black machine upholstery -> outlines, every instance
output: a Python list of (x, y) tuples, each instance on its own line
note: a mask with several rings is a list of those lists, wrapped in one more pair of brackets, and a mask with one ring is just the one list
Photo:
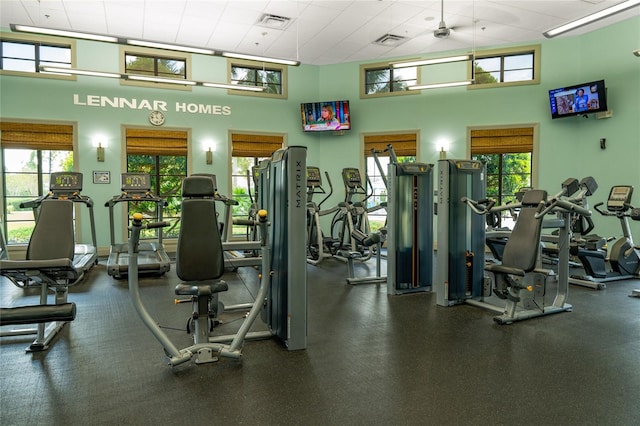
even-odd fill
[(183, 197), (181, 219), (181, 225), (177, 248), (176, 261), (176, 271), (179, 278), (184, 281), (176, 287), (176, 294), (183, 295), (207, 295), (228, 290), (227, 283), (218, 279), (224, 274), (224, 255), (220, 233), (217, 224), (217, 216), (213, 197), (215, 192), (214, 183), (211, 178), (204, 176), (191, 176), (184, 179), (182, 193)]
[[(46, 199), (41, 202), (40, 211), (27, 248), (26, 260), (0, 260), (0, 274), (6, 277), (19, 287), (34, 285), (40, 286), (40, 304), (7, 308), (0, 308), (0, 325), (40, 324), (36, 330), (26, 330), (25, 334), (34, 333), (37, 337), (27, 350), (32, 351), (46, 350), (53, 338), (67, 322), (75, 319), (76, 305), (66, 300), (68, 286), (75, 284), (84, 276), (83, 270), (75, 268), (73, 261), (74, 254), (73, 202), (69, 200)], [(50, 287), (55, 289), (55, 304), (48, 304), (47, 300)], [(55, 323), (50, 327), (44, 328), (44, 323)]]
[(74, 253), (73, 202), (68, 200), (48, 199), (42, 201), (39, 214), (27, 248), (26, 260), (2, 260), (1, 273), (20, 287), (29, 285), (35, 276), (49, 285), (58, 285), (66, 286), (74, 284), (82, 278), (83, 272), (73, 265)]
[(40, 213), (28, 245), (26, 256), (26, 260), (47, 260), (59, 258), (67, 258), (72, 260), (74, 256), (74, 250), (73, 207), (72, 201), (47, 199), (42, 201)]
[(538, 255), (542, 224), (542, 220), (535, 217), (538, 212), (543, 208), (547, 198), (547, 192), (543, 190), (530, 190), (525, 193), (522, 202), (522, 206), (513, 230), (504, 248), (502, 264), (493, 264), (485, 266), (485, 270), (495, 273), (496, 277), (496, 287), (494, 291), (500, 298), (508, 298), (508, 289), (513, 283), (508, 275), (524, 276), (535, 269)]

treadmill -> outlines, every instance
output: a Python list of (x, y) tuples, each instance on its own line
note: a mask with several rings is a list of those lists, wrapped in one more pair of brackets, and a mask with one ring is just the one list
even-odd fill
[(21, 203), (20, 208), (32, 208), (36, 221), (39, 211), (39, 207), (43, 200), (48, 199), (61, 199), (83, 204), (88, 208), (90, 221), (91, 239), (91, 244), (75, 244), (73, 264), (83, 272), (86, 272), (98, 262), (97, 242), (96, 238), (95, 223), (93, 208), (93, 200), (87, 196), (81, 195), (83, 184), (83, 174), (79, 172), (51, 172), (50, 179), (49, 193), (43, 196), (31, 201)]
[[(110, 253), (107, 263), (107, 270), (109, 275), (117, 279), (125, 277), (128, 273), (128, 242), (120, 244), (115, 243), (114, 206), (120, 203), (137, 202), (151, 202), (156, 204), (157, 221), (162, 221), (163, 215), (163, 208), (168, 204), (165, 200), (151, 193), (151, 182), (150, 175), (145, 173), (122, 173), (121, 188), (121, 193), (105, 203), (105, 207), (109, 207), (110, 239)], [(164, 248), (162, 240), (163, 236), (162, 228), (157, 228), (158, 241), (141, 241), (139, 246), (138, 263), (139, 274), (149, 274), (162, 275), (170, 270), (170, 260)]]

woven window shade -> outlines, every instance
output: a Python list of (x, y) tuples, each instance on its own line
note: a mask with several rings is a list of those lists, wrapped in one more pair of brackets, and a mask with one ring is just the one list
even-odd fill
[(471, 130), (471, 154), (501, 154), (510, 153), (533, 152), (533, 128), (506, 128), (504, 129), (497, 129), (475, 130)]
[(248, 134), (234, 133), (231, 135), (232, 149), (232, 157), (269, 157), (276, 151), (281, 148), (284, 142), (283, 136), (277, 135), (270, 135)]
[[(364, 151), (365, 157), (371, 155), (371, 150), (372, 148), (379, 152), (386, 149), (388, 144), (391, 144), (397, 156), (417, 156), (417, 133), (404, 133), (402, 134), (367, 135), (364, 138)], [(388, 153), (382, 153), (381, 156), (388, 156)]]
[(32, 123), (0, 122), (0, 130), (2, 131), (1, 140), (2, 148), (15, 149), (58, 150), (73, 151), (73, 125), (65, 125)]
[(187, 156), (187, 149), (188, 133), (184, 131), (152, 130), (138, 129), (126, 129), (126, 150), (128, 155), (147, 155), (178, 156)]

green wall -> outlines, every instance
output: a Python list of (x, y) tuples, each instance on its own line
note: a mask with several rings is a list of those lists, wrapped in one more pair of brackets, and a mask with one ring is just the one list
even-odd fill
[[(630, 53), (640, 46), (640, 20), (639, 16), (585, 35), (543, 41), (541, 84), (506, 88), (471, 90), (460, 88), (426, 90), (417, 95), (363, 100), (359, 98), (359, 62), (318, 67), (305, 65), (289, 68), (289, 97), (285, 100), (228, 95), (226, 91), (199, 87), (186, 91), (122, 86), (118, 80), (78, 76), (77, 82), (0, 75), (0, 118), (9, 119), (77, 122), (78, 133), (79, 171), (85, 174), (84, 193), (95, 200), (99, 247), (108, 246), (107, 209), (103, 207), (105, 201), (119, 193), (119, 176), (124, 168), (122, 126), (148, 126), (148, 111), (73, 105), (74, 93), (82, 99), (94, 95), (167, 101), (168, 107), (164, 128), (188, 129), (191, 133), (190, 172), (216, 173), (220, 189), (229, 191), (229, 130), (286, 133), (288, 144), (308, 146), (308, 163), (329, 171), (336, 187), (335, 202), (343, 199), (339, 174), (343, 167), (362, 166), (361, 133), (420, 130), (419, 162), (437, 163), (438, 140), (445, 137), (450, 143), (449, 158), (465, 158), (468, 126), (493, 126), (536, 124), (540, 127), (538, 185), (554, 194), (566, 178), (592, 175), (601, 186), (591, 202), (604, 201), (611, 185), (631, 184), (640, 190), (640, 59)], [(598, 120), (594, 117), (551, 120), (547, 100), (547, 90), (557, 87), (605, 78), (608, 89), (608, 102), (614, 117)], [(352, 129), (341, 136), (303, 133), (300, 128), (299, 103), (349, 98), (351, 105)], [(78, 69), (118, 71), (119, 46), (77, 40)], [(226, 80), (226, 62), (223, 58), (192, 55), (193, 79), (222, 82)], [(214, 115), (173, 111), (175, 103), (230, 106), (232, 115)], [(614, 219), (595, 217), (597, 231), (604, 235), (619, 235), (619, 226)], [(91, 183), (92, 171), (111, 170), (111, 185), (100, 185)], [(106, 162), (97, 162), (93, 140), (99, 136), (107, 142)], [(203, 143), (208, 140), (216, 141), (213, 165), (205, 165)], [(607, 138), (607, 150), (600, 150), (599, 138)], [(636, 222), (632, 229), (640, 239), (640, 223)], [(86, 219), (83, 224), (83, 234), (89, 236)], [(633, 198), (640, 206), (640, 193)]]

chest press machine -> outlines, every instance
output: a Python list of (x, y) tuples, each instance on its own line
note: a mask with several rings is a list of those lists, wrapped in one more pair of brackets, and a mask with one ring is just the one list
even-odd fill
[[(216, 336), (212, 333), (218, 308), (218, 295), (228, 290), (228, 284), (221, 278), (224, 272), (223, 245), (218, 225), (214, 199), (214, 187), (212, 179), (206, 176), (191, 176), (184, 179), (181, 225), (176, 258), (176, 273), (182, 281), (175, 288), (176, 295), (191, 296), (193, 312), (188, 324), (193, 324), (193, 344), (182, 349), (176, 347), (148, 312), (142, 300), (138, 286), (137, 255), (140, 232), (145, 227), (167, 226), (163, 223), (142, 225), (142, 215), (134, 215), (129, 242), (129, 290), (134, 307), (145, 325), (162, 345), (170, 366), (176, 366), (194, 359), (196, 364), (215, 362), (220, 357), (240, 359), (244, 341), (276, 337), (290, 350), (306, 349), (307, 294), (306, 289), (305, 234), (289, 231), (303, 228), (305, 219), (305, 207), (302, 189), (305, 185), (306, 151), (305, 147), (290, 147), (275, 152), (259, 189), (265, 196), (263, 200), (268, 210), (275, 213), (268, 223), (265, 210), (261, 210), (254, 225), (259, 228), (262, 269), (258, 293), (238, 331), (234, 335)], [(249, 332), (259, 315), (265, 322), (269, 330)]]
[[(2, 332), (0, 336), (12, 336), (36, 334), (35, 338), (26, 351), (43, 351), (49, 348), (51, 342), (57, 333), (61, 331), (66, 323), (75, 319), (76, 311), (76, 304), (67, 302), (68, 288), (81, 280), (88, 267), (87, 262), (92, 262), (91, 257), (81, 256), (74, 256), (73, 201), (58, 199), (43, 199), (40, 204), (37, 220), (29, 242), (25, 260), (0, 259), (0, 275), (5, 276), (18, 287), (40, 286), (40, 303), (36, 305), (29, 305), (0, 309), (0, 326), (36, 324), (36, 328), (20, 328)], [(49, 290), (54, 290), (54, 303), (49, 303)]]

